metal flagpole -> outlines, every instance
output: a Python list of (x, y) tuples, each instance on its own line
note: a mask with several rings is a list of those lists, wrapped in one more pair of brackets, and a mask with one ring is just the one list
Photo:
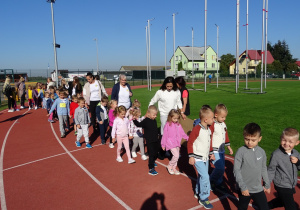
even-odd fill
[(264, 56), (264, 29), (265, 13), (265, 0), (263, 0), (263, 8), (262, 23), (262, 41), (261, 56), (261, 88), (260, 93), (263, 93), (263, 70), (264, 64), (263, 66)]
[(247, 6), (246, 21), (246, 89), (248, 89), (248, 5), (249, 1), (248, 3), (249, 0), (247, 0)]
[(238, 72), (239, 66), (239, 9), (240, 5), (239, 4), (239, 0), (237, 0), (237, 9), (236, 26), (236, 70), (235, 68), (236, 76), (236, 94), (238, 91), (238, 76), (239, 70)]
[(149, 80), (148, 76), (149, 70), (149, 59), (148, 52), (149, 54), (148, 47), (148, 26), (145, 27), (146, 31), (146, 48), (147, 62), (147, 76), (146, 74), (147, 78), (147, 85), (149, 91)]
[(218, 84), (219, 70), (219, 66), (218, 53), (219, 43), (218, 45), (219, 39), (219, 26), (216, 24), (215, 24), (217, 28), (217, 60), (216, 58), (217, 62), (217, 87), (218, 89)]
[(97, 55), (97, 74), (99, 71), (99, 63), (98, 50), (98, 39), (97, 38), (93, 39), (96, 41)]
[(266, 88), (267, 68), (267, 55), (268, 51), (267, 46), (267, 30), (268, 14), (268, 0), (266, 0), (266, 12), (265, 10), (266, 15), (265, 22), (266, 22), (265, 29), (265, 88)]
[(167, 69), (167, 54), (166, 45), (167, 47), (166, 40), (167, 40), (166, 36), (166, 32), (168, 28), (169, 27), (166, 27), (164, 32), (165, 34), (164, 33), (165, 37), (165, 72)]
[(192, 86), (194, 89), (194, 35), (193, 26), (192, 29)]
[(151, 50), (150, 45), (151, 47), (150, 42), (150, 20), (148, 20), (148, 46), (149, 44), (148, 48), (149, 52), (148, 54), (149, 58), (149, 89), (151, 92)]
[(176, 14), (174, 13), (172, 14), (173, 18), (173, 75), (175, 78), (176, 74), (175, 59), (175, 16), (177, 13)]
[(205, 48), (205, 54), (204, 52), (205, 57), (204, 72), (204, 79), (205, 79), (204, 81), (205, 85), (204, 90), (206, 93), (206, 78), (207, 62), (207, 51), (206, 47), (207, 43), (207, 0), (205, 0), (205, 28), (204, 32), (205, 30), (205, 36), (204, 34), (205, 40), (204, 38)]

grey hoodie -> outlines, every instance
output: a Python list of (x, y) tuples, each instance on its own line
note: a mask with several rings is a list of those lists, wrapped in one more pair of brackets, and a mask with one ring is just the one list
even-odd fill
[(273, 152), (271, 157), (269, 166), (268, 167), (268, 173), (270, 181), (274, 180), (273, 181), (276, 186), (283, 188), (295, 188), (295, 187), (297, 183), (298, 170), (300, 170), (300, 157), (299, 152), (294, 149), (292, 150), (291, 155), (297, 158), (298, 158), (298, 162), (295, 164), (292, 163), (290, 159), (290, 155), (287, 154), (284, 149), (280, 146), (278, 149)]
[(234, 175), (239, 188), (242, 191), (248, 190), (250, 194), (251, 193), (257, 193), (263, 191), (263, 188), (261, 182), (263, 177), (265, 189), (270, 189), (270, 184), (268, 176), (266, 162), (267, 160), (265, 152), (261, 147), (257, 146), (251, 149), (245, 146), (238, 148), (235, 156), (234, 165)]
[(86, 107), (82, 108), (81, 107), (77, 107), (75, 110), (74, 118), (75, 120), (75, 124), (78, 125), (85, 125), (91, 123), (88, 110)]

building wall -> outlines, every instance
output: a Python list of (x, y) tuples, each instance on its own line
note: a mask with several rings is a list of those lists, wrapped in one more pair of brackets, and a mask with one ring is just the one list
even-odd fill
[[(255, 67), (262, 61), (260, 60), (256, 60), (258, 61), (252, 60), (250, 60), (248, 64), (248, 74), (254, 73), (255, 71)], [(239, 64), (239, 74), (241, 75), (246, 74), (246, 59), (245, 59), (240, 63)], [(229, 74), (234, 74), (234, 72), (236, 64), (235, 63), (233, 64), (229, 67)], [(242, 56), (246, 54), (245, 53), (241, 54), (241, 55), (239, 59), (241, 59)]]

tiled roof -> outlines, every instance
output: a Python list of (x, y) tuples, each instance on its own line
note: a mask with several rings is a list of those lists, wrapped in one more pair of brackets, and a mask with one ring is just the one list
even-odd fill
[[(261, 60), (261, 50), (248, 50), (248, 56), (250, 60)], [(267, 64), (272, 64), (274, 61), (274, 59), (271, 53), (269, 52), (271, 51), (267, 51)], [(230, 66), (231, 66), (236, 63), (236, 62), (235, 58), (230, 64)], [(246, 54), (246, 51), (243, 51), (243, 53), (241, 53), (239, 57), (241, 57), (241, 55)]]
[[(130, 71), (143, 70), (147, 70), (147, 66), (121, 66), (120, 70), (123, 71)], [(165, 66), (151, 66), (151, 70), (164, 70)], [(169, 69), (172, 67), (168, 66), (167, 65), (167, 69)]]
[[(204, 60), (204, 57), (201, 57), (202, 53), (203, 55), (205, 51), (205, 48), (203, 47), (179, 47), (183, 53), (184, 53), (188, 60), (193, 60), (193, 58), (194, 56), (194, 60)], [(207, 48), (209, 47), (208, 45)], [(193, 54), (193, 57), (192, 56)]]
[(298, 65), (299, 68), (300, 66), (300, 61), (299, 61), (294, 62)]

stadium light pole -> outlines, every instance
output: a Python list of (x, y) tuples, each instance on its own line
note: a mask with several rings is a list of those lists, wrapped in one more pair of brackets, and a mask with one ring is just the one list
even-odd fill
[(238, 91), (238, 79), (239, 69), (238, 71), (239, 67), (239, 9), (240, 5), (239, 4), (239, 0), (237, 0), (237, 9), (236, 26), (236, 71), (235, 69), (236, 73), (236, 94)]
[(265, 13), (265, 0), (263, 0), (263, 8), (262, 23), (262, 40), (261, 55), (261, 86), (260, 93), (263, 93), (263, 70), (264, 64), (263, 66), (264, 60), (264, 52), (265, 54), (264, 49), (264, 29)]
[(172, 14), (173, 18), (173, 75), (175, 78), (176, 74), (175, 61), (175, 15), (179, 14), (178, 13), (174, 13)]
[(219, 26), (216, 24), (215, 24), (217, 28), (217, 60), (216, 58), (217, 62), (217, 89), (218, 87), (218, 83), (219, 69), (219, 64), (218, 55), (219, 41)]
[(97, 74), (99, 71), (99, 63), (98, 50), (98, 39), (96, 38), (93, 40), (96, 41), (97, 57)]
[(194, 89), (194, 31), (192, 26), (192, 86)]
[(205, 50), (204, 48), (205, 53), (204, 51), (205, 58), (204, 71), (204, 77), (205, 81), (204, 81), (205, 83), (204, 92), (206, 92), (206, 86), (207, 86), (206, 82), (206, 78), (207, 64), (207, 48), (206, 50), (207, 46), (207, 0), (205, 0), (205, 24), (204, 29), (205, 27), (204, 34), (205, 32), (204, 36)]
[(47, 0), (47, 2), (51, 4), (51, 8), (52, 22), (53, 39), (54, 55), (55, 65), (56, 83), (57, 89), (58, 87), (58, 67), (57, 60), (56, 43), (55, 30), (54, 15), (53, 6), (53, 2), (54, 4), (56, 0)]
[(268, 0), (266, 0), (266, 8), (265, 12), (266, 16), (265, 21), (266, 25), (265, 26), (265, 88), (266, 88), (267, 68), (267, 55), (268, 51), (267, 46), (267, 30), (268, 14)]
[(167, 47), (166, 40), (167, 42), (166, 34), (168, 27), (166, 27), (164, 31), (165, 39), (165, 72), (167, 69)]

